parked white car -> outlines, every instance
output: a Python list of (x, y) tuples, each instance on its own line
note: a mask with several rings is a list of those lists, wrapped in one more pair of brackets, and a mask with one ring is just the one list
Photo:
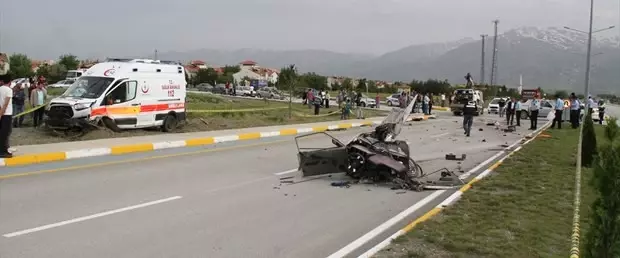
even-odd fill
[(376, 103), (375, 99), (369, 97), (363, 94), (362, 93), (362, 98), (360, 102), (362, 107), (369, 107), (373, 108), (376, 107)]
[(400, 94), (394, 94), (392, 95), (387, 97), (386, 100), (388, 106), (398, 106), (400, 105), (399, 100)]
[(489, 103), (487, 107), (487, 113), (490, 114), (499, 114), (499, 104), (500, 100), (504, 99), (506, 101), (504, 98), (493, 98)]
[(67, 80), (62, 80), (53, 84), (52, 84), (47, 87), (56, 88), (69, 88), (75, 81), (75, 79), (65, 79)]

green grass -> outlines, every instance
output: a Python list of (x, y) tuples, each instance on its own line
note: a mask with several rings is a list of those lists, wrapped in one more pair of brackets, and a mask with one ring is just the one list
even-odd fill
[[(379, 253), (376, 257), (568, 257), (571, 246), (570, 238), (572, 229), (575, 163), (578, 137), (578, 130), (566, 129), (559, 130), (548, 130), (543, 134), (549, 134), (551, 138), (539, 137), (507, 160), (488, 177), (475, 185), (463, 195), (462, 199), (433, 218), (423, 223)], [(595, 192), (590, 186), (591, 171), (585, 168), (582, 172), (582, 183), (581, 232), (583, 237), (588, 228), (588, 219), (590, 212), (590, 206), (595, 197)], [(603, 127), (595, 126), (598, 139), (602, 141)]]

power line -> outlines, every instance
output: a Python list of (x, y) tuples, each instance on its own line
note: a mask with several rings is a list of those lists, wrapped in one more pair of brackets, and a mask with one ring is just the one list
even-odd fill
[(481, 61), (480, 80), (480, 84), (483, 85), (485, 80), (485, 45), (486, 37), (489, 35), (483, 34), (481, 36), (482, 45), (481, 56)]
[(494, 32), (493, 49), (492, 62), (492, 66), (490, 82), (491, 85), (496, 85), (497, 83), (497, 65), (498, 67), (497, 60), (497, 55), (498, 49), (497, 45), (498, 31), (498, 26), (499, 20), (495, 20), (493, 21), (494, 25)]

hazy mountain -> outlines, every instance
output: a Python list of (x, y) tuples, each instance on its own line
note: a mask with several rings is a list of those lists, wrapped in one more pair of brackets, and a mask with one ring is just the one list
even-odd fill
[[(480, 40), (465, 39), (453, 42), (413, 45), (376, 57), (358, 54), (344, 54), (321, 50), (278, 51), (246, 49), (232, 51), (202, 50), (180, 53), (165, 53), (160, 55), (160, 59), (187, 60), (200, 59), (210, 64), (236, 64), (243, 60), (250, 59), (264, 66), (278, 68), (294, 62), (302, 71), (311, 71), (326, 75), (338, 75), (360, 77), (371, 79), (410, 81), (415, 78), (423, 80), (430, 78), (447, 79), (453, 83), (463, 83), (465, 73), (470, 72), (474, 77), (475, 81), (480, 82), (481, 44)], [(579, 92), (583, 92), (587, 34), (556, 28), (545, 28), (525, 27), (508, 31), (498, 37), (498, 57), (497, 82), (514, 88), (519, 85), (519, 75), (523, 76), (524, 88), (542, 87), (548, 89), (562, 89)], [(610, 92), (620, 93), (620, 50), (616, 40), (602, 38), (594, 40), (593, 47), (591, 93)], [(489, 83), (491, 67), (493, 37), (489, 37), (486, 43), (485, 82)]]

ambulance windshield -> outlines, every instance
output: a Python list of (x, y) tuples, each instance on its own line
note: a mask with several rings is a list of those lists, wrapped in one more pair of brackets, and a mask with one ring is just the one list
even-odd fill
[(109, 86), (113, 82), (114, 78), (102, 77), (98, 77), (84, 76), (77, 79), (73, 84), (62, 96), (66, 97), (87, 98), (93, 99), (97, 98), (102, 95)]

